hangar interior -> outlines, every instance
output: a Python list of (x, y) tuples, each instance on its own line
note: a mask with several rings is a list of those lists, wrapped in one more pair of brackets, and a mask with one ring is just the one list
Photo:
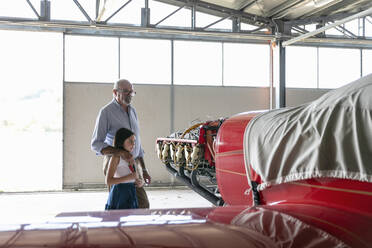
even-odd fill
[[(372, 2), (368, 0), (351, 1), (347, 0), (282, 0), (278, 1), (262, 0), (210, 0), (206, 1), (190, 0), (97, 1), (87, 0), (39, 0), (14, 1), (7, 0), (0, 3), (0, 52), (5, 55), (0, 60), (2, 70), (1, 85), (1, 127), (2, 139), (1, 150), (9, 159), (1, 166), (0, 181), (0, 192), (101, 188), (105, 187), (102, 173), (101, 158), (90, 151), (90, 141), (98, 110), (112, 99), (112, 83), (119, 78), (128, 78), (134, 85), (137, 93), (133, 103), (139, 115), (142, 141), (145, 152), (145, 160), (152, 177), (152, 186), (172, 186), (180, 184), (163, 167), (155, 153), (155, 138), (189, 127), (196, 120), (211, 120), (247, 111), (267, 109), (298, 105), (316, 99), (331, 88), (336, 88), (372, 72)], [(15, 147), (19, 147), (19, 141), (28, 147), (21, 157)], [(33, 124), (35, 119), (43, 119), (47, 117), (47, 126)], [(26, 127), (16, 124), (26, 120)], [(37, 99), (32, 104), (28, 99)]]

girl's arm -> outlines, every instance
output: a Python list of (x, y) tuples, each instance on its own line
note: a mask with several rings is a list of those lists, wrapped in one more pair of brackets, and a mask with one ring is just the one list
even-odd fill
[(110, 185), (122, 183), (132, 180), (136, 178), (136, 174), (134, 173), (118, 178), (114, 178), (114, 175), (116, 171), (118, 165), (120, 161), (120, 156), (116, 155), (113, 155), (109, 163), (108, 171), (106, 175), (105, 180), (106, 184), (110, 186)]

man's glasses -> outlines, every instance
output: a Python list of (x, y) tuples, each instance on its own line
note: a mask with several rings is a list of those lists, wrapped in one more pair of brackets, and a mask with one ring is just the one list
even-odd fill
[(116, 89), (117, 92), (119, 92), (123, 93), (127, 95), (135, 96), (136, 94), (136, 92), (131, 90), (120, 89)]

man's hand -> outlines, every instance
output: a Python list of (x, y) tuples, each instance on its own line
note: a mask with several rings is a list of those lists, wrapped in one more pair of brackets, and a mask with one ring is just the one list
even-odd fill
[(128, 180), (133, 180), (133, 179), (137, 181), (137, 174), (134, 172), (132, 172), (132, 173), (128, 175)]
[(142, 180), (138, 178), (136, 178), (135, 183), (135, 185), (139, 188), (143, 187), (144, 185), (144, 184), (143, 180)]
[(127, 151), (120, 149), (120, 151), (118, 151), (118, 153), (122, 159), (123, 159), (129, 163), (130, 164), (134, 164), (134, 159), (132, 155), (132, 154)]
[(143, 176), (146, 184), (150, 184), (151, 182), (151, 176), (149, 175), (147, 170), (143, 170)]

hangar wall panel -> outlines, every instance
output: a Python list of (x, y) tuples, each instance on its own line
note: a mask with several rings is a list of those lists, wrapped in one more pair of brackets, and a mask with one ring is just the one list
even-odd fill
[(286, 91), (286, 106), (291, 107), (296, 106), (315, 100), (321, 96), (325, 93), (329, 91), (329, 89), (308, 89), (292, 88), (288, 88)]
[(214, 120), (223, 117), (228, 117), (238, 113), (247, 111), (269, 109), (269, 88), (237, 87), (226, 87), (180, 86), (175, 86), (175, 130), (184, 129), (192, 125), (190, 122), (195, 120), (195, 122), (209, 120)]

